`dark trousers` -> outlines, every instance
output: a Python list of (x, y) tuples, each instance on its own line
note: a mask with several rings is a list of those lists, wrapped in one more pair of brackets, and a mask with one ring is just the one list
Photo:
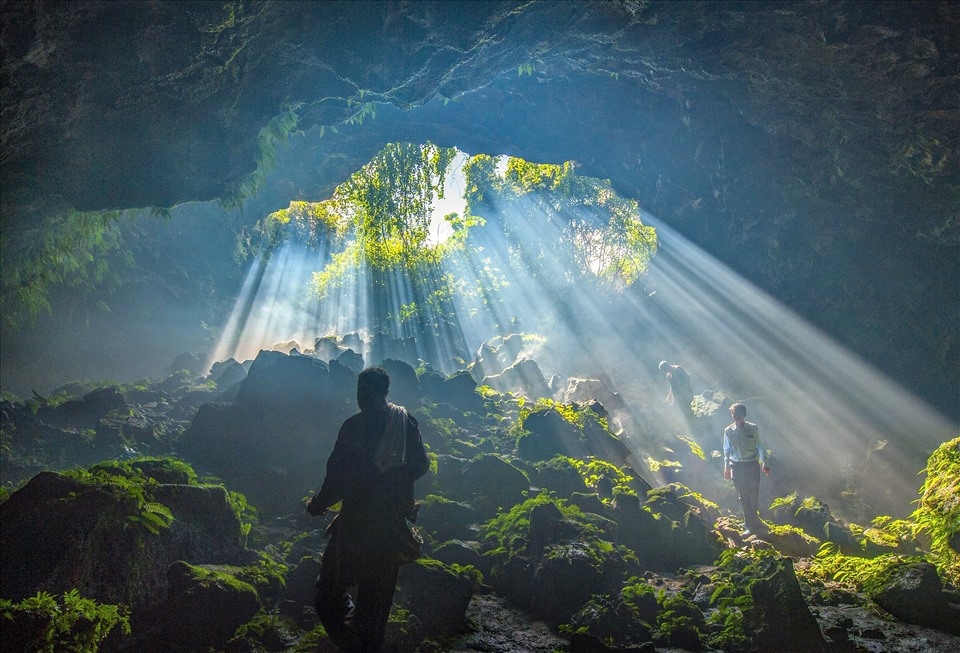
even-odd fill
[(754, 532), (762, 532), (764, 527), (759, 517), (758, 509), (761, 469), (758, 461), (750, 461), (748, 462), (732, 462), (732, 468), (734, 485), (739, 494), (739, 498), (743, 511), (746, 528)]
[(336, 646), (351, 653), (375, 653), (381, 647), (397, 581), (399, 566), (389, 555), (363, 554), (343, 541), (340, 536), (334, 533), (323, 554), (320, 574), (316, 582), (316, 608), (318, 616), (328, 635)]

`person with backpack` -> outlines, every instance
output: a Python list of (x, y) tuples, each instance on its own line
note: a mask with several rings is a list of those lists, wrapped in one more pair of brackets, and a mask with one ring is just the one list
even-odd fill
[(387, 402), (390, 378), (382, 367), (364, 369), (358, 376), (357, 399), (360, 412), (347, 419), (341, 426), (336, 443), (326, 465), (326, 474), (320, 490), (307, 505), (308, 514), (316, 516), (325, 514), (330, 506), (342, 501), (341, 510), (327, 529), (330, 539), (322, 555), (321, 568), (316, 584), (316, 608), (318, 616), (332, 642), (343, 650), (353, 653), (375, 653), (382, 645), (402, 558), (401, 541), (418, 508), (414, 498), (414, 482), (428, 471), (429, 464), (417, 420), (402, 407)]
[(667, 405), (678, 405), (684, 412), (688, 414), (692, 412), (691, 404), (693, 397), (693, 392), (690, 380), (690, 375), (682, 366), (672, 364), (665, 360), (660, 362), (658, 367), (661, 372), (665, 374), (670, 387), (666, 400)]

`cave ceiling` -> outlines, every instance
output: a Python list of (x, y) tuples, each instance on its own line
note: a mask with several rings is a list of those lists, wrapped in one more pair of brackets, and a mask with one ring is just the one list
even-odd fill
[[(847, 342), (876, 321), (884, 332), (860, 350), (873, 358), (886, 347), (905, 347), (899, 367), (909, 378), (910, 359), (936, 369), (932, 382), (958, 384), (957, 265), (960, 224), (960, 2), (657, 2), (622, 0), (609, 2), (2, 2), (2, 189), (4, 238), (14, 239), (18, 229), (65, 210), (174, 206), (187, 201), (222, 199), (245, 187), (262, 159), (262, 130), (277, 116), (297, 115), (297, 146), (283, 149), (261, 195), (265, 204), (322, 198), (388, 141), (427, 140), (473, 153), (510, 154), (541, 162), (576, 161), (580, 173), (609, 179), (620, 192)], [(893, 307), (934, 321), (921, 351), (906, 326), (890, 323)], [(855, 302), (861, 324), (843, 325), (840, 316)]]

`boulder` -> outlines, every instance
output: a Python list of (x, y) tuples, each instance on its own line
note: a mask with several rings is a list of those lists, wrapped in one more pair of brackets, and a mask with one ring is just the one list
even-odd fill
[(210, 377), (217, 385), (218, 389), (225, 390), (233, 385), (241, 382), (247, 377), (248, 373), (247, 369), (235, 359), (231, 358), (226, 361), (216, 363), (211, 367)]
[(744, 626), (746, 631), (754, 633), (754, 645), (758, 651), (774, 653), (811, 653), (826, 651), (827, 645), (816, 620), (805, 601), (795, 574), (792, 558), (772, 557), (762, 558), (758, 565), (759, 577), (750, 583), (749, 589), (752, 599), (752, 605), (744, 610)]
[(448, 488), (450, 494), (454, 497), (470, 503), (477, 511), (481, 520), (494, 516), (498, 511), (508, 509), (523, 499), (523, 493), (529, 490), (530, 484), (525, 474), (499, 456), (491, 454), (482, 454), (466, 464), (458, 480)]
[(517, 451), (524, 460), (539, 461), (549, 460), (558, 455), (579, 458), (587, 454), (585, 443), (581, 441), (577, 427), (570, 423), (556, 410), (549, 408), (530, 413), (523, 422), (524, 434), (517, 439)]
[[(247, 558), (242, 546), (240, 523), (229, 504), (224, 487), (177, 484), (156, 484), (156, 477), (167, 481), (162, 472), (155, 470), (153, 483), (143, 482), (146, 475), (131, 478), (126, 486), (118, 483), (82, 482), (70, 476), (49, 472), (40, 473), (0, 505), (0, 546), (4, 552), (0, 572), (5, 598), (17, 600), (34, 595), (39, 589), (57, 594), (76, 588), (80, 594), (105, 603), (126, 603), (136, 612), (154, 606), (166, 593), (168, 565), (180, 559), (198, 563), (241, 563)], [(174, 518), (166, 525), (152, 518), (157, 513), (150, 505), (162, 505)]]
[(386, 370), (390, 377), (390, 384), (388, 400), (394, 403), (410, 408), (414, 407), (420, 402), (422, 395), (417, 376), (413, 367), (401, 360), (387, 358), (380, 363), (380, 367)]
[(960, 605), (955, 596), (944, 591), (935, 566), (926, 562), (915, 562), (906, 564), (893, 566), (886, 574), (879, 588), (868, 593), (876, 603), (896, 618), (909, 623), (939, 629), (954, 635), (960, 635)]
[(501, 392), (511, 392), (521, 394), (532, 400), (551, 397), (552, 393), (538, 364), (534, 360), (525, 358), (517, 361), (498, 374), (490, 375), (483, 378), (482, 385), (487, 385)]
[(461, 632), (466, 624), (466, 611), (472, 597), (476, 580), (470, 573), (457, 571), (436, 560), (423, 560), (402, 567), (399, 576), (399, 590), (394, 600), (415, 615), (421, 624), (423, 638), (432, 639), (446, 635)]
[(337, 362), (353, 371), (356, 375), (364, 369), (364, 361), (363, 356), (352, 349), (345, 349), (336, 359)]
[(449, 500), (435, 495), (431, 495), (421, 502), (421, 507), (418, 518), (418, 526), (436, 542), (443, 542), (454, 538), (471, 539), (474, 535), (473, 528), (479, 520), (477, 512), (472, 506), (462, 503)]
[(205, 566), (193, 566), (181, 560), (170, 565), (167, 574), (169, 590), (167, 598), (150, 613), (136, 628), (138, 635), (131, 643), (123, 647), (122, 651), (165, 650), (174, 653), (188, 653), (199, 650), (213, 649), (222, 650), (240, 626), (252, 619), (260, 608), (260, 601), (256, 591), (252, 586), (224, 572)]
[(185, 370), (194, 374), (204, 374), (208, 370), (204, 370), (205, 362), (201, 356), (195, 353), (187, 352), (178, 355), (171, 364), (168, 370), (169, 374), (173, 374), (181, 370)]
[(444, 377), (436, 373), (421, 375), (420, 382), (424, 395), (435, 403), (448, 403), (462, 413), (469, 412), (482, 413), (484, 409), (483, 399), (477, 392), (477, 383), (468, 371), (460, 371), (448, 377)]

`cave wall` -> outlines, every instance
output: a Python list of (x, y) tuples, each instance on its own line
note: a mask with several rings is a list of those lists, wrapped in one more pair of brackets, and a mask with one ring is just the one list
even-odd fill
[(473, 153), (507, 153), (542, 162), (577, 161), (581, 173), (611, 179), (616, 188), (956, 419), (960, 412), (960, 41), (960, 7), (952, 2), (621, 2), (2, 2), (2, 207), (4, 247), (16, 246), (18, 232), (65, 210), (157, 206), (227, 197), (242, 189), (270, 146), (259, 134), (272, 119), (294, 110), (303, 135), (291, 138), (261, 194), (263, 204), (321, 198), (388, 141), (428, 139)]

